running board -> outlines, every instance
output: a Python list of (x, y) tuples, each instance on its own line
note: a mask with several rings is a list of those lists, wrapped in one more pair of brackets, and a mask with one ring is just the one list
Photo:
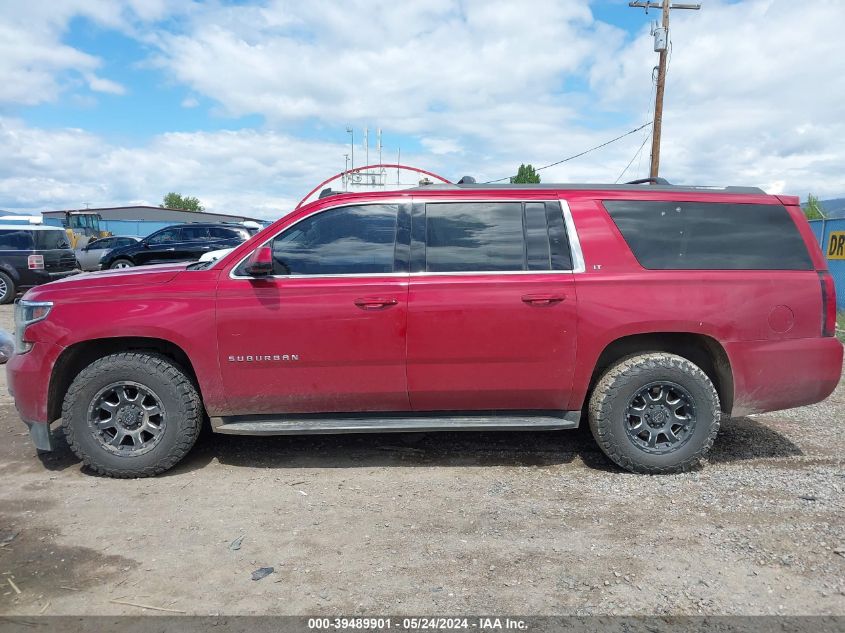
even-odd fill
[(400, 414), (376, 413), (361, 415), (322, 414), (318, 415), (294, 414), (288, 416), (268, 415), (248, 415), (211, 418), (212, 430), (218, 433), (244, 435), (287, 435), (406, 432), (459, 431), (565, 430), (578, 428), (581, 411), (555, 411), (551, 412), (505, 412), (485, 415), (477, 414), (439, 412), (428, 414)]

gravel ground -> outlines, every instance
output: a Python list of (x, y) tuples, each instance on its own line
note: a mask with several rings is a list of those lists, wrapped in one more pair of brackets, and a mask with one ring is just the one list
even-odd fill
[[(6, 394), (4, 373), (0, 404), (0, 614), (131, 614), (162, 613), (120, 603), (128, 602), (195, 614), (392, 614), (493, 613), (548, 614), (845, 614), (845, 470), (842, 427), (845, 416), (845, 385), (823, 404), (725, 422), (709, 463), (694, 473), (656, 477), (630, 475), (612, 466), (597, 449), (586, 429), (568, 432), (429, 434), (417, 437), (385, 435), (258, 438), (205, 435), (185, 461), (167, 475), (151, 480), (110, 480), (87, 473), (65, 447), (38, 457)], [(261, 580), (251, 581), (252, 572), (264, 566), (275, 570)], [(0, 327), (10, 327), (10, 309), (0, 307)]]

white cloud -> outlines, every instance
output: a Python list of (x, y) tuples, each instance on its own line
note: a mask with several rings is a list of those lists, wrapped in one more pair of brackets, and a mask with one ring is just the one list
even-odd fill
[(88, 75), (86, 78), (89, 87), (92, 91), (113, 94), (122, 95), (126, 93), (126, 88), (119, 83), (93, 75)]
[(355, 1), (342, 4), (321, 0), (308, 3), (277, 1), (262, 7), (214, 7), (195, 13), (185, 32), (156, 34), (156, 43), (162, 50), (157, 63), (175, 79), (218, 101), (230, 115), (262, 114), (277, 125), (314, 117), (326, 121), (378, 121), (393, 130), (418, 133), (426, 130), (431, 115), (438, 113), (439, 125), (466, 123), (470, 115), (505, 102), (528, 105), (545, 101), (562, 74), (576, 71), (601, 44), (592, 38), (590, 13), (579, 0), (538, 0), (532, 4), (529, 20), (520, 2), (475, 0), (460, 4), (443, 0), (432, 2)]
[(125, 88), (115, 81), (100, 77), (96, 73), (103, 65), (102, 59), (63, 43), (62, 39), (72, 18), (85, 18), (103, 27), (121, 30), (127, 33), (136, 33), (136, 27), (147, 21), (160, 19), (180, 6), (175, 0), (131, 0), (124, 2), (109, 0), (38, 0), (16, 1), (8, 0), (0, 14), (0, 105), (28, 106), (56, 100), (64, 90), (84, 84), (94, 91), (115, 94), (125, 94)]
[(9, 210), (38, 211), (53, 208), (78, 208), (89, 202), (93, 207), (125, 204), (129, 201), (158, 204), (165, 192), (175, 191), (198, 196), (209, 210), (276, 218), (289, 211), (303, 195), (325, 177), (342, 169), (343, 146), (319, 141), (309, 142), (276, 132), (249, 130), (162, 134), (139, 147), (126, 147), (110, 144), (103, 138), (78, 129), (44, 130), (27, 126), (19, 120), (0, 118), (0, 145), (5, 149), (0, 155), (0, 208)]
[[(527, 12), (524, 3), (490, 0), (403, 2), (268, 0), (260, 5), (66, 0), (28, 3), (19, 16), (0, 15), (0, 102), (30, 104), (56, 98), (70, 81), (88, 80), (91, 89), (118, 91), (124, 86), (97, 76), (102, 60), (61, 43), (69, 17), (82, 14), (98, 24), (138, 38), (152, 52), (152, 65), (189, 93), (182, 107), (211, 102), (225, 116), (262, 115), (266, 125), (260, 129), (159, 135), (131, 148), (78, 130), (41, 130), (7, 118), (0, 123), (1, 145), (12, 148), (0, 158), (0, 206), (35, 208), (146, 201), (154, 203), (168, 189), (199, 196), (212, 209), (275, 215), (326, 176), (341, 170), (347, 146), (298, 138), (302, 124), (339, 132), (347, 124), (385, 128), (385, 156), (396, 156), (397, 134), (417, 138), (425, 152), (413, 157), (403, 148), (401, 160), (452, 177), (470, 173), (481, 181), (511, 175), (522, 161), (542, 166), (617, 136), (650, 118), (650, 72), (656, 62), (646, 24), (636, 38), (593, 19), (588, 5), (577, 0), (536, 0)], [(845, 41), (839, 32), (845, 20), (845, 3), (828, 0), (800, 4), (784, 0), (749, 0), (739, 3), (709, 0), (700, 12), (673, 13), (673, 46), (666, 100), (662, 169), (664, 176), (681, 183), (759, 185), (773, 192), (835, 196), (845, 194), (845, 117), (845, 77), (836, 66), (845, 56)], [(615, 181), (647, 136), (646, 130), (584, 157), (541, 172), (544, 181)], [(648, 142), (624, 179), (646, 175), (649, 150)], [(183, 19), (164, 28), (155, 21), (176, 12)]]
[(98, 67), (99, 61), (92, 56), (67, 46), (61, 45), (55, 38), (34, 32), (6, 23), (0, 18), (0, 103), (11, 103), (27, 105), (33, 105), (54, 99), (60, 91), (59, 74), (69, 70), (78, 72), (91, 73)]
[(427, 150), (436, 155), (449, 154), (460, 154), (464, 151), (460, 144), (453, 139), (445, 138), (423, 138), (420, 142)]
[[(845, 77), (837, 67), (845, 55), (845, 40), (841, 36), (841, 26), (845, 21), (845, 3), (830, 1), (795, 3), (784, 0), (753, 0), (741, 3), (707, 2), (700, 12), (677, 11), (673, 16), (672, 38), (674, 43), (667, 86), (662, 163), (665, 172), (684, 182), (753, 184), (806, 196), (809, 190), (826, 196), (845, 193), (845, 145), (841, 142), (845, 135)], [(607, 103), (642, 107), (650, 62), (655, 60), (647, 32), (592, 69), (594, 87)]]
[[(376, 121), (388, 130), (419, 135), (426, 139), (449, 138), (466, 153), (445, 152), (443, 144), (422, 140), (424, 147), (461, 173), (470, 170), (488, 178), (500, 175), (495, 164), (514, 166), (523, 161), (546, 163), (604, 141), (649, 119), (650, 73), (656, 60), (645, 23), (640, 37), (626, 41), (622, 31), (594, 21), (584, 2), (538, 1), (527, 12), (523, 3), (475, 0), (459, 4), (442, 0), (424, 3), (296, 2), (279, 0), (260, 7), (208, 7), (195, 11), (184, 32), (158, 34), (158, 65), (178, 81), (216, 101), (231, 115), (263, 114), (274, 127), (285, 129), (311, 117), (339, 127), (348, 121)], [(750, 0), (739, 3), (710, 0), (701, 11), (673, 13), (673, 47), (666, 101), (663, 155), (664, 174), (683, 182), (776, 184), (805, 195), (807, 190), (834, 193), (845, 192), (842, 105), (845, 98), (845, 77), (834, 65), (845, 56), (845, 42), (840, 33), (845, 17), (845, 4), (828, 0), (800, 4), (785, 0)], [(543, 175), (564, 178), (583, 173), (590, 180), (615, 180), (643, 139), (637, 136)], [(587, 75), (592, 93), (566, 93), (562, 87)], [(650, 151), (648, 146), (627, 176), (643, 175)], [(596, 126), (592, 117), (613, 123)]]

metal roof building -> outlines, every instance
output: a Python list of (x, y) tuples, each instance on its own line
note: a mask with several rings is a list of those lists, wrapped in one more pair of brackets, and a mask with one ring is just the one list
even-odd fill
[(44, 219), (62, 220), (68, 211), (81, 211), (99, 214), (102, 219), (100, 223), (101, 229), (108, 231), (115, 235), (135, 235), (143, 237), (161, 228), (176, 224), (198, 222), (241, 223), (245, 221), (257, 222), (263, 226), (267, 221), (247, 216), (204, 212), (196, 212), (142, 205), (130, 206), (48, 211), (42, 212)]

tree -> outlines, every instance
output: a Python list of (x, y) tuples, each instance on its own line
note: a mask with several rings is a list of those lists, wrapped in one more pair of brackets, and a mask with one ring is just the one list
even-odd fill
[(204, 211), (204, 207), (197, 197), (189, 196), (184, 196), (175, 192), (168, 192), (163, 199), (163, 203), (160, 207), (165, 208), (199, 212)]
[(540, 183), (540, 176), (536, 171), (531, 164), (521, 164), (515, 177), (510, 177), (510, 182), (514, 184), (524, 183), (525, 184), (535, 184)]
[(807, 202), (804, 206), (804, 213), (808, 220), (824, 219), (825, 216), (823, 207), (817, 197), (809, 193)]

